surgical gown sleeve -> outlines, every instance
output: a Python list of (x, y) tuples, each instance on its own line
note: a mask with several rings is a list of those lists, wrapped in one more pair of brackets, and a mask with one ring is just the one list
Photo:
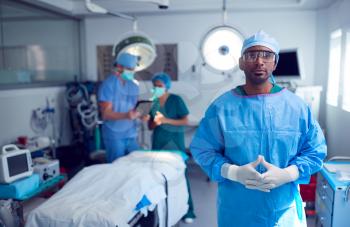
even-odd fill
[(195, 160), (212, 180), (217, 181), (222, 181), (226, 179), (221, 176), (221, 168), (224, 163), (231, 163), (224, 155), (224, 140), (216, 107), (215, 105), (211, 105), (208, 109), (204, 117), (201, 121), (198, 129), (191, 143), (190, 148), (192, 154)]
[(299, 179), (294, 183), (301, 184), (307, 184), (309, 181), (311, 175), (318, 171), (322, 168), (323, 160), (326, 156), (327, 152), (327, 148), (325, 139), (322, 130), (319, 125), (317, 121), (313, 117), (310, 108), (307, 108), (308, 121), (307, 121), (306, 126), (305, 133), (303, 133), (298, 147), (298, 152), (296, 156), (290, 161), (289, 165), (297, 165), (299, 172)]
[(112, 102), (113, 96), (113, 89), (112, 82), (110, 78), (107, 78), (101, 85), (98, 91), (98, 101), (103, 102)]

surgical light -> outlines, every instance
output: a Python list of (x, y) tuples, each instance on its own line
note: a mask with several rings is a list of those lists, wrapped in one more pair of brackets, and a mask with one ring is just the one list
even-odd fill
[[(123, 13), (111, 12), (104, 8), (94, 3), (90, 0), (85, 0), (86, 8), (90, 11), (94, 13), (107, 14), (119, 17), (125, 19), (133, 21), (133, 33), (122, 40), (114, 46), (112, 55), (113, 54), (116, 59), (121, 53), (126, 52), (138, 56), (138, 62), (137, 66), (134, 71), (140, 71), (148, 67), (152, 64), (156, 57), (156, 51), (155, 46), (151, 40), (144, 35), (137, 32), (137, 18), (135, 17), (124, 14)], [(167, 0), (155, 0), (146, 2), (153, 2), (161, 5), (164, 4), (167, 6), (170, 2)], [(134, 0), (137, 1), (144, 1), (142, 0)]]
[(243, 36), (236, 30), (229, 26), (224, 25), (215, 27), (208, 32), (205, 36), (202, 42), (201, 47), (201, 54), (205, 65), (216, 71), (221, 72), (226, 72), (234, 70), (238, 66), (238, 62), (240, 55), (240, 51), (242, 47), (243, 43)]
[(243, 44), (244, 38), (241, 33), (232, 27), (226, 25), (227, 18), (226, 1), (227, 0), (223, 0), (222, 17), (222, 25), (214, 27), (206, 33), (201, 44), (201, 52), (202, 58), (204, 62), (203, 64), (211, 69), (216, 72), (224, 74), (232, 71), (238, 68), (238, 64), (241, 50)]
[(122, 53), (125, 52), (138, 56), (138, 63), (134, 71), (140, 71), (148, 67), (152, 64), (155, 59), (157, 54), (156, 53), (155, 47), (151, 40), (146, 37), (146, 36), (139, 34), (135, 33), (123, 39), (117, 44), (116, 44), (114, 48), (113, 53), (116, 58)]

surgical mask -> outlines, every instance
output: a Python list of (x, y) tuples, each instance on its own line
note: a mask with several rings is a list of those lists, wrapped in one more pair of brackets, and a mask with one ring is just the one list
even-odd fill
[(158, 98), (164, 95), (166, 90), (165, 89), (164, 87), (153, 87), (155, 88), (151, 89), (152, 95), (153, 93), (153, 98)]
[(124, 70), (121, 75), (122, 79), (127, 80), (133, 80), (134, 78), (134, 73), (133, 71), (125, 70)]

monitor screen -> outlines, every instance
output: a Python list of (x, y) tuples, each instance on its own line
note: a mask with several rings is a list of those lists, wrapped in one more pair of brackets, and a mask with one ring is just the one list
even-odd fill
[(300, 65), (299, 62), (300, 61), (297, 49), (292, 49), (294, 50), (282, 50), (279, 54), (279, 60), (276, 69), (273, 73), (276, 79), (282, 78), (286, 80), (291, 79), (301, 79)]
[(11, 177), (28, 171), (27, 155), (26, 153), (18, 155), (8, 157), (7, 160), (9, 172), (9, 176)]

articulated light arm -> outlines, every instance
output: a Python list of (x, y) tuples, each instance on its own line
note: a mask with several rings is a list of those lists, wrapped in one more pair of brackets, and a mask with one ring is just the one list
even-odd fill
[(102, 14), (107, 14), (119, 17), (125, 19), (129, 20), (136, 21), (136, 19), (135, 17), (124, 14), (123, 13), (111, 12), (104, 8), (100, 6), (95, 3), (94, 3), (90, 0), (85, 0), (85, 3), (86, 7), (90, 12)]
[(132, 0), (130, 1), (141, 2), (145, 2), (152, 3), (158, 5), (159, 9), (167, 9), (169, 6), (169, 0)]

